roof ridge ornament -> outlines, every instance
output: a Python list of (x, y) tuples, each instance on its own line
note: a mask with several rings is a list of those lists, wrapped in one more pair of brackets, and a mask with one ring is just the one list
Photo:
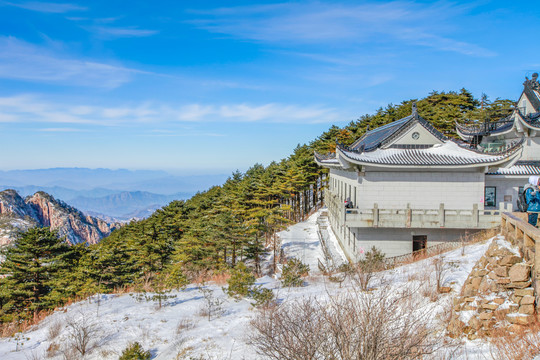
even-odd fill
[(525, 77), (526, 79), (524, 83), (524, 85), (528, 85), (531, 89), (536, 90), (540, 90), (540, 84), (538, 81), (538, 72), (537, 74), (536, 72), (532, 74), (532, 79), (528, 79), (528, 77)]
[(418, 115), (417, 104), (418, 103), (414, 102), (412, 104), (412, 115), (414, 118), (418, 118)]

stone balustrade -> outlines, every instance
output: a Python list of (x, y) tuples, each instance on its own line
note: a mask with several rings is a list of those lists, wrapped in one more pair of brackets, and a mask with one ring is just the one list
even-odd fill
[(495, 227), (499, 225), (502, 211), (500, 209), (494, 210), (479, 210), (476, 203), (472, 209), (446, 209), (444, 204), (440, 204), (439, 209), (414, 209), (409, 206), (404, 209), (381, 209), (375, 203), (373, 209), (342, 209), (342, 216), (345, 226), (363, 228), (367, 227), (382, 228), (440, 228), (463, 229), (487, 229)]

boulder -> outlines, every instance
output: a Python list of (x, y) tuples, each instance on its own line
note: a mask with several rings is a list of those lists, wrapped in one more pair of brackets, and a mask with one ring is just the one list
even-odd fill
[(482, 323), (474, 316), (472, 316), (469, 321), (468, 324), (472, 329), (477, 330), (482, 326)]
[(483, 303), (482, 308), (489, 310), (495, 310), (497, 309), (499, 305), (498, 305), (494, 303), (486, 303), (488, 304), (484, 304)]
[(471, 286), (473, 290), (478, 290), (481, 282), (483, 278), (481, 277), (473, 277), (471, 281)]
[(494, 270), (493, 272), (499, 277), (506, 277), (508, 276), (507, 267), (503, 266), (497, 266)]
[(452, 288), (447, 286), (442, 286), (439, 288), (439, 292), (444, 294), (445, 293), (450, 293), (452, 290)]
[(493, 299), (493, 302), (499, 305), (503, 304), (505, 301), (505, 299), (503, 298), (497, 298)]
[(506, 255), (508, 256), (504, 256), (499, 262), (499, 265), (506, 266), (514, 265), (514, 264), (522, 262), (522, 258), (518, 256), (514, 255)]
[(533, 315), (534, 313), (534, 305), (530, 304), (526, 305), (521, 305), (519, 308), (518, 312), (521, 314)]
[(508, 284), (505, 285), (506, 288), (511, 288), (518, 289), (530, 287), (531, 283), (531, 281), (527, 281), (523, 282), (512, 282)]
[(531, 287), (529, 288), (516, 289), (514, 293), (517, 296), (528, 296), (526, 295), (533, 296), (534, 294), (534, 289)]
[(531, 267), (524, 263), (517, 263), (510, 267), (508, 274), (509, 278), (510, 278), (511, 282), (524, 282), (529, 280), (530, 276), (530, 273)]
[(478, 318), (481, 320), (490, 320), (492, 318), (493, 314), (490, 312), (483, 312), (478, 315)]
[(506, 319), (509, 323), (513, 324), (522, 325), (527, 325), (532, 322), (533, 322), (535, 316), (523, 314), (507, 314)]
[(526, 295), (527, 296), (523, 296), (520, 302), (520, 305), (533, 305), (535, 301), (535, 300), (534, 296)]

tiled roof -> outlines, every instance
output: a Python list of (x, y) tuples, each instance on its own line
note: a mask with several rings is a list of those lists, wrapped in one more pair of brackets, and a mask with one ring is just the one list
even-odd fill
[(517, 161), (516, 164), (508, 168), (500, 168), (496, 171), (486, 173), (489, 175), (540, 175), (540, 161)]
[(370, 152), (386, 144), (390, 143), (397, 137), (398, 137), (416, 123), (420, 123), (432, 134), (440, 140), (446, 140), (445, 136), (437, 130), (428, 122), (420, 116), (419, 116), (414, 107), (413, 114), (380, 127), (366, 133), (349, 147), (354, 150)]
[(540, 111), (540, 101), (538, 87), (538, 82), (533, 80), (526, 80), (524, 83), (524, 92), (528, 99), (537, 113)]
[(370, 151), (378, 147), (381, 143), (383, 141), (395, 133), (399, 130), (411, 120), (414, 119), (412, 115), (406, 117), (401, 119), (377, 128), (371, 131), (366, 132), (365, 134), (351, 145), (351, 148), (357, 150), (362, 148), (366, 151)]
[(442, 144), (427, 148), (406, 149), (398, 148), (378, 149), (371, 152), (358, 152), (338, 145), (338, 151), (347, 159), (354, 163), (364, 164), (406, 166), (467, 166), (496, 164), (505, 160), (512, 156), (521, 146), (523, 139), (522, 139), (506, 151), (498, 154), (488, 154), (463, 148), (453, 141), (448, 141)]
[(517, 113), (520, 119), (530, 127), (536, 128), (540, 128), (540, 113), (538, 112), (529, 114), (525, 116), (520, 112), (518, 111)]
[(332, 153), (324, 155), (315, 152), (314, 155), (316, 162), (320, 165), (334, 166), (338, 166), (340, 165), (335, 153)]

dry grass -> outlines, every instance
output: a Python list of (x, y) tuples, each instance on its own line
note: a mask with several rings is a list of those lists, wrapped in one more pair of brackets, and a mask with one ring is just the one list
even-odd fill
[(57, 338), (61, 331), (63, 327), (62, 323), (58, 320), (56, 320), (49, 325), (47, 331), (47, 339), (52, 342), (53, 340)]
[(534, 358), (538, 354), (540, 353), (540, 323), (537, 322), (528, 326), (523, 326), (515, 332), (511, 332), (505, 329), (496, 329), (492, 332), (491, 343), (491, 354), (494, 360), (526, 360)]
[(179, 320), (179, 321), (176, 328), (176, 333), (179, 334), (183, 333), (186, 329), (187, 330), (195, 328), (196, 324), (195, 323), (192, 319), (188, 318), (183, 318)]
[(27, 319), (15, 321), (7, 323), (0, 323), (0, 337), (10, 337), (19, 332), (24, 332), (38, 324), (53, 312), (53, 310), (48, 310), (46, 311), (42, 311), (34, 314), (34, 315), (31, 319)]

